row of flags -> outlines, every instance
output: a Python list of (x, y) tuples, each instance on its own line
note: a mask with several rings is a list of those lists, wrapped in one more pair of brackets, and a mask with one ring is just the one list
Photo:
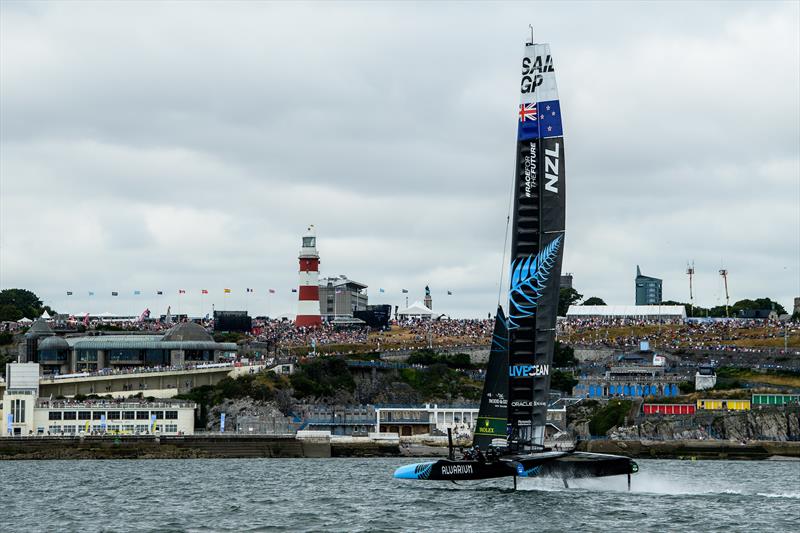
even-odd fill
[[(232, 294), (232, 289), (228, 288), (223, 288), (223, 294)], [(177, 293), (180, 295), (187, 294), (186, 289), (178, 289)], [(205, 289), (200, 290), (201, 295), (205, 295), (209, 294), (209, 290)], [(139, 290), (134, 290), (132, 295), (141, 295), (143, 291)], [(272, 288), (268, 289), (268, 294), (276, 294), (276, 290)], [(251, 288), (246, 288), (246, 293), (255, 293), (256, 291)], [(119, 296), (119, 291), (112, 291), (110, 296)], [(73, 296), (75, 292), (71, 291), (66, 291), (66, 296)], [(165, 292), (160, 290), (155, 292), (156, 295), (163, 295)], [(88, 291), (88, 296), (95, 296), (95, 291)], [(400, 291), (404, 294), (409, 293), (409, 289), (403, 289)], [(384, 288), (379, 288), (379, 293), (384, 293), (386, 292)], [(291, 290), (292, 294), (297, 292), (297, 288), (292, 288)], [(453, 295), (452, 291), (448, 290), (446, 295)], [(340, 292), (338, 289), (336, 292)]]

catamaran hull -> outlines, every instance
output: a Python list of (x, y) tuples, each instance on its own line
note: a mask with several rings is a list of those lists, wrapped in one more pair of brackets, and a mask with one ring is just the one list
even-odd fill
[(477, 480), (506, 477), (553, 477), (561, 479), (600, 477), (631, 474), (638, 471), (638, 465), (628, 457), (578, 452), (571, 453), (558, 452), (535, 455), (515, 456), (501, 459), (494, 462), (441, 460), (408, 465), (398, 468), (393, 477), (400, 479), (443, 480)]

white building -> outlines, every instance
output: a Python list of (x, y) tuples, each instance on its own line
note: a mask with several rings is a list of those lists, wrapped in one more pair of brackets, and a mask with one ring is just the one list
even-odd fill
[(194, 430), (194, 415), (196, 403), (183, 401), (166, 401), (150, 402), (130, 400), (118, 401), (109, 399), (80, 401), (39, 398), (39, 365), (35, 363), (11, 363), (6, 365), (6, 386), (1, 406), (3, 427), (2, 436), (25, 436), (30, 435), (73, 436), (83, 434), (134, 434), (191, 435)]

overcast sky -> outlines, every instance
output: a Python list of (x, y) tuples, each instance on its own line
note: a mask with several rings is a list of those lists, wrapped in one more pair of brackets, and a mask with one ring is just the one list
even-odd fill
[(299, 242), (308, 223), (317, 225), (322, 276), (343, 274), (369, 285), (370, 303), (405, 304), (404, 287), (413, 303), (431, 285), (435, 310), (457, 316), (486, 316), (497, 304), (508, 200), (513, 176), (521, 53), (532, 22), (538, 41), (552, 44), (564, 120), (567, 178), (567, 225), (564, 271), (573, 273), (577, 291), (613, 304), (634, 304), (634, 269), (664, 279), (664, 299), (688, 300), (687, 261), (695, 261), (696, 303), (707, 306), (725, 303), (719, 269), (728, 268), (731, 299), (772, 297), (789, 309), (800, 290), (800, 6), (799, 2), (664, 3), (340, 4), (93, 2), (15, 3), (0, 3), (0, 288), (27, 287), (60, 312), (163, 313), (170, 304), (174, 313), (247, 308), (253, 314), (295, 313)]

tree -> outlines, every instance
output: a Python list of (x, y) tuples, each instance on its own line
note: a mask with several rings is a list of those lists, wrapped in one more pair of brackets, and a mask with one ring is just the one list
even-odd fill
[(572, 394), (573, 387), (579, 382), (570, 372), (554, 371), (551, 377), (551, 389), (563, 391), (567, 394)]
[(5, 320), (16, 321), (23, 317), (34, 319), (40, 316), (45, 309), (52, 315), (55, 312), (47, 306), (44, 306), (42, 301), (33, 292), (23, 289), (14, 288), (0, 291), (0, 321)]
[(584, 301), (582, 305), (589, 306), (604, 305), (608, 305), (601, 298), (597, 297), (591, 297)]
[(554, 366), (559, 367), (574, 366), (577, 362), (574, 356), (574, 352), (573, 348), (556, 340), (554, 346), (554, 355), (553, 362)]
[(582, 299), (583, 295), (579, 293), (573, 288), (561, 288), (559, 293), (558, 316), (566, 316), (569, 307)]

